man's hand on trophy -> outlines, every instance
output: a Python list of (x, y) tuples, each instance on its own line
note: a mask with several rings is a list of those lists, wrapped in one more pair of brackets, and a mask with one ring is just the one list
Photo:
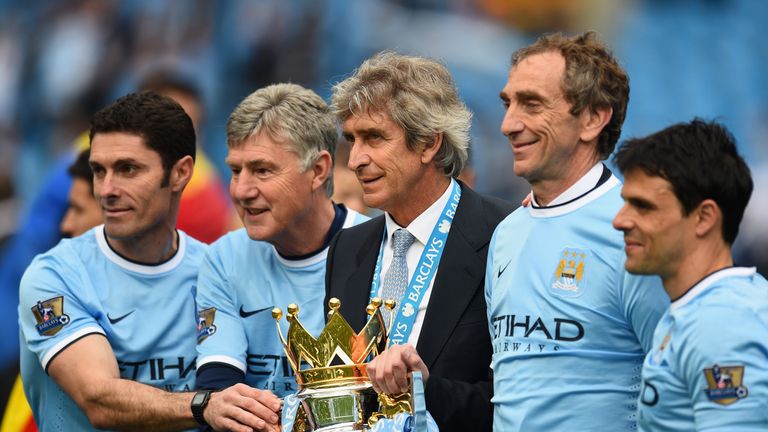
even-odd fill
[(282, 401), (269, 391), (256, 389), (241, 383), (218, 392), (212, 393), (208, 404), (204, 412), (205, 421), (216, 431), (248, 432), (255, 431), (279, 431), (279, 412), (282, 406)]
[(393, 345), (374, 358), (367, 366), (367, 371), (375, 391), (379, 393), (392, 394), (398, 394), (410, 391), (408, 376), (411, 371), (421, 371), (425, 385), (429, 377), (429, 370), (413, 346), (409, 344), (403, 345)]

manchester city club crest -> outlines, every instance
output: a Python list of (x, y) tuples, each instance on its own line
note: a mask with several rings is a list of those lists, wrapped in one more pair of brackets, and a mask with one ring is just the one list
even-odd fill
[(711, 368), (704, 368), (704, 372), (708, 387), (704, 390), (709, 399), (714, 402), (723, 405), (729, 405), (748, 396), (748, 390), (743, 384), (744, 370), (744, 366), (720, 366), (716, 364)]
[(36, 305), (31, 309), (37, 323), (35, 327), (41, 336), (52, 336), (56, 334), (66, 325), (70, 322), (70, 317), (63, 312), (63, 296), (57, 297), (42, 301), (38, 301)]
[(198, 314), (198, 323), (197, 327), (198, 335), (198, 344), (202, 342), (209, 336), (213, 335), (216, 331), (216, 327), (214, 324), (216, 309), (215, 307), (211, 307), (206, 309), (201, 310)]
[(586, 285), (586, 272), (588, 268), (589, 251), (575, 248), (565, 248), (560, 254), (550, 286), (550, 292), (563, 297), (576, 297), (581, 295)]

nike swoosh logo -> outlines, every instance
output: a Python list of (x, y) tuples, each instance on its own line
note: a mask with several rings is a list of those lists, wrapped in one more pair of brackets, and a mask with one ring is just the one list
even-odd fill
[(253, 315), (268, 310), (270, 310), (274, 307), (270, 306), (265, 308), (259, 309), (252, 311), (246, 311), (243, 309), (243, 305), (241, 305), (239, 311), (240, 316), (243, 318), (247, 318)]
[(503, 268), (501, 266), (498, 271), (498, 275), (497, 278), (500, 278), (502, 274), (507, 268), (511, 262), (510, 260)]
[(133, 313), (136, 310), (131, 310), (131, 311), (125, 314), (116, 318), (113, 318), (108, 315), (107, 313), (107, 317), (110, 323), (114, 325), (118, 323)]

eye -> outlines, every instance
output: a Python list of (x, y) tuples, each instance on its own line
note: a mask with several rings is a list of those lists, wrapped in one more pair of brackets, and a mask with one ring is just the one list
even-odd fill
[(541, 103), (537, 101), (530, 100), (528, 101), (523, 102), (523, 107), (527, 110), (533, 111), (537, 110), (541, 108)]
[(233, 176), (237, 176), (241, 172), (241, 168), (232, 166), (230, 166), (230, 169)]
[(92, 172), (95, 177), (103, 177), (105, 171), (103, 167), (99, 166), (92, 166), (91, 169)]

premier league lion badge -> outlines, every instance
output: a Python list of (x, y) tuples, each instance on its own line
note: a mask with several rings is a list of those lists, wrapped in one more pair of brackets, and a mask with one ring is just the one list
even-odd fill
[(63, 313), (63, 296), (57, 297), (42, 301), (38, 301), (36, 305), (31, 309), (37, 323), (35, 327), (41, 336), (52, 336), (56, 334), (66, 325), (70, 322), (70, 317)]
[(202, 342), (209, 336), (213, 335), (216, 331), (216, 327), (214, 324), (216, 309), (215, 307), (211, 307), (206, 309), (199, 311), (198, 316), (198, 324), (197, 328), (198, 332), (198, 344)]
[(704, 372), (708, 387), (704, 390), (710, 400), (721, 405), (729, 405), (748, 396), (748, 390), (743, 384), (744, 370), (744, 366), (723, 366), (715, 365), (711, 368), (704, 368)]

